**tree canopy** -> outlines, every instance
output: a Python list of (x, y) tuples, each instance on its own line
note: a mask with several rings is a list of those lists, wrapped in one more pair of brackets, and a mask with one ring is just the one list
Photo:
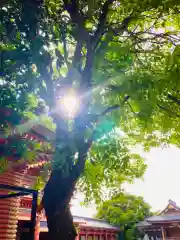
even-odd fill
[[(124, 181), (131, 181), (142, 176), (146, 167), (141, 158), (130, 151), (132, 145), (139, 143), (143, 144), (146, 149), (164, 143), (172, 143), (178, 146), (179, 126), (179, 66), (179, 13), (180, 9), (178, 0), (156, 1), (125, 0), (119, 1), (110, 0), (102, 1), (54, 0), (48, 1), (44, 0), (23, 1), (11, 0), (1, 2), (1, 21), (0, 28), (1, 42), (0, 46), (1, 54), (0, 66), (1, 78), (1, 88), (0, 103), (1, 107), (10, 107), (14, 109), (22, 116), (37, 122), (42, 114), (44, 119), (43, 124), (57, 131), (61, 125), (65, 131), (60, 143), (52, 162), (53, 166), (63, 168), (65, 172), (77, 163), (85, 164), (79, 158), (83, 153), (82, 146), (94, 142), (91, 149), (85, 146), (88, 151), (85, 171), (80, 181), (81, 188), (87, 192), (87, 197), (94, 197), (99, 198), (103, 186), (113, 188), (119, 186)], [(60, 103), (61, 97), (70, 89), (75, 91), (82, 99), (80, 112), (76, 118), (65, 120), (59, 116), (54, 117), (54, 111)], [(20, 160), (28, 158), (27, 154), (19, 156)], [(67, 161), (67, 154), (71, 154), (71, 158)], [(35, 145), (35, 151), (40, 146)], [(64, 150), (65, 144), (69, 150)], [(32, 154), (29, 159), (33, 160)], [(74, 157), (79, 153), (78, 158)]]
[(113, 225), (119, 226), (124, 233), (125, 240), (131, 240), (136, 239), (140, 236), (140, 232), (138, 230), (136, 226), (137, 223), (144, 220), (144, 218), (152, 215), (149, 204), (146, 203), (142, 197), (137, 196), (124, 193), (120, 193), (118, 194), (113, 196), (111, 199), (104, 202), (99, 206), (97, 216), (98, 218), (107, 220), (110, 224), (115, 224)]

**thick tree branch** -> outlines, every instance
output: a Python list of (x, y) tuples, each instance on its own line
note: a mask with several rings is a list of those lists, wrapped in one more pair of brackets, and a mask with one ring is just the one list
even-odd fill
[(93, 59), (94, 55), (93, 54), (92, 46), (90, 42), (91, 41), (87, 41), (86, 43), (87, 51), (86, 58), (86, 62), (83, 72), (83, 80), (82, 85), (87, 89), (91, 87), (92, 83), (91, 80), (92, 82), (92, 75)]
[(120, 25), (120, 26), (114, 28), (113, 29), (110, 25), (109, 28), (106, 34), (105, 39), (106, 40), (104, 40), (98, 44), (97, 43), (94, 50), (96, 53), (96, 54), (100, 53), (102, 49), (105, 49), (110, 41), (115, 37), (113, 36), (117, 36), (122, 35), (122, 33), (128, 29), (128, 26), (131, 21), (134, 17), (132, 16), (133, 12), (130, 15), (124, 19)]
[(85, 143), (83, 148), (80, 150), (77, 162), (76, 163), (73, 167), (71, 177), (72, 175), (72, 180), (75, 181), (77, 181), (80, 176), (84, 170), (85, 166), (85, 164), (88, 152), (91, 146), (90, 144), (86, 143)]
[(67, 0), (63, 0), (65, 9), (67, 10), (70, 15), (72, 20), (74, 23), (78, 23), (80, 19), (79, 13), (77, 0), (70, 0), (72, 1)]
[[(81, 70), (82, 60), (82, 51), (83, 43), (86, 43), (90, 41), (90, 36), (86, 29), (85, 30), (84, 21), (84, 17), (80, 11), (79, 7), (78, 6), (78, 0), (74, 0), (70, 1), (66, 0), (63, 0), (65, 8), (69, 13), (71, 17), (73, 23), (77, 25), (78, 27), (76, 31), (76, 46), (73, 59), (71, 68), (69, 70), (68, 76), (70, 79), (73, 71), (71, 70), (73, 69), (77, 69), (81, 74), (82, 68)], [(90, 56), (90, 51), (88, 47), (87, 46), (86, 66), (85, 66), (83, 79), (87, 84), (88, 85), (90, 81), (91, 77), (91, 74), (92, 56)]]
[(108, 14), (109, 6), (115, 1), (113, 0), (107, 0), (104, 4), (102, 8), (102, 10), (101, 14), (99, 18), (97, 29), (93, 37), (92, 36), (92, 41), (93, 47), (97, 45), (97, 41), (98, 43), (100, 38), (101, 38), (104, 31), (105, 26), (106, 22), (107, 14)]
[(83, 42), (81, 38), (79, 40), (78, 38), (76, 45), (73, 58), (72, 61), (72, 63), (70, 67), (69, 68), (68, 73), (66, 79), (66, 84), (68, 83), (72, 84), (74, 78), (77, 73), (78, 73), (80, 79), (81, 79), (82, 67), (82, 52)]
[(48, 100), (47, 101), (49, 104), (51, 110), (54, 106), (55, 102), (55, 97), (54, 93), (53, 82), (50, 74), (45, 67), (44, 70), (41, 74), (46, 84), (46, 90), (47, 88), (46, 96), (44, 96), (44, 100)]
[(80, 37), (78, 41), (77, 41), (75, 50), (73, 59), (72, 63), (72, 67), (74, 68), (78, 68), (77, 69), (80, 73), (82, 69), (81, 68), (82, 53), (80, 52), (82, 52), (83, 42), (81, 38)]
[[(99, 121), (99, 118), (103, 117), (107, 114), (111, 112), (120, 108), (121, 107), (129, 100), (130, 96), (125, 96), (121, 104), (120, 105), (116, 105), (109, 107), (103, 111), (100, 115), (98, 115), (96, 119), (96, 123), (99, 123), (100, 119)], [(97, 131), (97, 128), (95, 128), (93, 132), (91, 137), (88, 142), (88, 145), (92, 145), (92, 144), (94, 140), (95, 135)]]
[[(79, 152), (79, 156), (76, 164), (74, 165), (72, 173), (72, 178), (73, 176), (74, 180), (77, 180), (83, 171), (84, 169), (87, 156), (88, 152), (91, 147), (94, 140), (94, 139), (97, 129), (95, 129), (92, 134), (89, 140), (85, 143), (84, 144), (81, 148)], [(122, 102), (121, 105), (116, 105), (109, 107), (99, 115), (97, 116), (100, 117), (104, 116), (110, 112), (119, 108), (126, 102), (127, 102), (130, 97), (131, 96), (126, 96)]]

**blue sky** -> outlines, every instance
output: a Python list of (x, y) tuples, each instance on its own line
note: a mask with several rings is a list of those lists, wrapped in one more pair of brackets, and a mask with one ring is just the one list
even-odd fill
[[(136, 152), (140, 153), (146, 160), (148, 167), (143, 180), (137, 180), (131, 185), (127, 184), (126, 183), (124, 187), (126, 191), (143, 197), (152, 207), (153, 211), (162, 210), (168, 204), (168, 200), (170, 199), (176, 202), (180, 207), (180, 149), (173, 147), (168, 148), (153, 148), (150, 152), (146, 153), (140, 150), (141, 149), (136, 149)], [(79, 194), (75, 200), (73, 201), (73, 205), (72, 210), (73, 214), (83, 216), (93, 216), (97, 210), (93, 204), (87, 208), (81, 207), (79, 203), (83, 200), (83, 195)]]

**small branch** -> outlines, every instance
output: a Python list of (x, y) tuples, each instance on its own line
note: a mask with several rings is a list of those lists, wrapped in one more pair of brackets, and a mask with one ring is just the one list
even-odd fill
[(126, 96), (122, 102), (121, 105), (123, 105), (129, 100), (130, 96)]
[(121, 89), (122, 91), (122, 86), (110, 84), (111, 85), (106, 86), (107, 89), (114, 92), (120, 92)]
[(109, 113), (120, 108), (120, 105), (115, 105), (110, 107), (109, 107), (103, 112), (102, 113), (100, 116), (104, 116)]
[(114, 29), (111, 30), (113, 31), (115, 35), (119, 35), (120, 34), (126, 30), (127, 30), (128, 26), (130, 22), (134, 17), (132, 16), (133, 12), (133, 10), (130, 15), (123, 20), (120, 26), (121, 27), (117, 27)]
[(157, 104), (158, 107), (163, 110), (169, 113), (170, 114), (175, 116), (176, 117), (180, 118), (180, 115), (177, 114), (170, 109), (159, 104)]
[(178, 99), (170, 94), (168, 94), (168, 98), (180, 106), (180, 99)]
[(116, 105), (111, 106), (104, 110), (101, 114), (97, 115), (92, 115), (91, 121), (95, 121), (97, 123), (100, 121), (98, 120), (99, 118), (104, 116), (109, 113), (120, 108), (122, 106), (129, 100), (130, 96), (126, 96), (122, 102), (121, 105), (116, 104)]
[(154, 37), (161, 38), (168, 37), (172, 35), (172, 36), (175, 35), (176, 35), (180, 32), (170, 32), (162, 33), (148, 32), (144, 31), (146, 32), (139, 31), (141, 32), (135, 32), (134, 35), (145, 35), (143, 34), (148, 35), (150, 35)]
[(139, 113), (136, 113), (129, 102), (127, 103), (133, 114), (137, 116)]
[[(109, 107), (105, 110), (97, 117), (96, 122), (97, 123), (99, 123), (99, 118), (100, 118), (111, 112), (120, 108), (121, 107), (129, 100), (130, 96), (125, 96), (124, 100), (122, 101), (121, 105), (116, 105)], [(91, 137), (88, 141), (88, 145), (89, 145), (91, 146), (94, 140), (94, 136), (96, 135), (96, 130), (97, 130), (96, 128), (93, 132)]]
[(162, 33), (158, 33), (143, 31), (145, 32), (139, 31), (141, 32), (128, 32), (130, 37), (134, 38), (135, 43), (142, 43), (148, 41), (157, 45), (165, 44), (167, 40), (168, 41), (171, 42), (175, 47), (178, 44), (179, 40), (179, 38), (176, 38), (176, 34), (177, 36), (178, 32), (172, 32)]
[(66, 38), (65, 29), (64, 31), (65, 25), (62, 30), (62, 37), (64, 52), (64, 59), (67, 66), (68, 68), (68, 58), (67, 45)]
[(121, 105), (120, 107), (120, 105), (116, 105), (109, 107), (104, 111), (102, 112), (100, 116), (104, 116), (109, 113), (120, 108), (123, 104), (124, 106), (125, 101), (126, 103), (130, 97), (131, 96), (126, 96), (123, 101)]

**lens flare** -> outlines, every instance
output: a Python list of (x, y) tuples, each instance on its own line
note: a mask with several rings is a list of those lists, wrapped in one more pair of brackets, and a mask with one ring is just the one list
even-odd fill
[(70, 93), (62, 97), (61, 102), (61, 109), (62, 109), (64, 114), (69, 117), (71, 118), (75, 117), (75, 116), (79, 109), (80, 105), (80, 100), (76, 94), (74, 93)]

